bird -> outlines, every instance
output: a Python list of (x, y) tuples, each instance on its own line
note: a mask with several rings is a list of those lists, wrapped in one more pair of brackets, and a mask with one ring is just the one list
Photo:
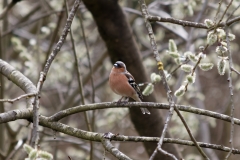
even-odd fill
[[(125, 64), (121, 61), (116, 61), (118, 62), (115, 62), (111, 70), (109, 77), (109, 83), (110, 87), (114, 93), (119, 94), (117, 95), (123, 96), (117, 101), (120, 102), (121, 102), (122, 99), (125, 99), (125, 102), (128, 102), (129, 98), (131, 98), (136, 101), (138, 102), (142, 102), (143, 98), (143, 96), (138, 86), (135, 81), (134, 77), (128, 72)], [(150, 114), (149, 110), (146, 108), (140, 108), (143, 114)]]

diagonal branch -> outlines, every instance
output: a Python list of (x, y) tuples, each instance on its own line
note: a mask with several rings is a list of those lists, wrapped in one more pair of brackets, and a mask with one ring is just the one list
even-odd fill
[(101, 141), (105, 149), (111, 153), (113, 155), (120, 160), (133, 160), (121, 152), (116, 148), (112, 145), (109, 139), (102, 138)]
[(9, 5), (6, 6), (0, 14), (0, 20), (4, 18), (11, 9), (13, 7), (14, 7), (15, 4), (18, 4), (16, 3), (22, 0), (12, 0)]

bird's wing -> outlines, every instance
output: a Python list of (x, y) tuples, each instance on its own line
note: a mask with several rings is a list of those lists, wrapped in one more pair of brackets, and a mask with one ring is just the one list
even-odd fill
[(140, 99), (142, 100), (143, 98), (143, 96), (139, 87), (136, 83), (134, 77), (128, 72), (126, 72), (125, 75), (128, 79), (128, 83), (132, 86), (137, 93)]

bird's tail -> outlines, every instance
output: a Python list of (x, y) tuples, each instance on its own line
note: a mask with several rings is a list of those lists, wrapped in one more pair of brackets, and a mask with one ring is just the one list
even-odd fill
[[(140, 108), (143, 114), (151, 114), (149, 110), (146, 108)], [(132, 98), (136, 101), (138, 102), (142, 102), (138, 95), (139, 94), (135, 94)]]
[(143, 114), (151, 114), (149, 110), (146, 108), (140, 108)]

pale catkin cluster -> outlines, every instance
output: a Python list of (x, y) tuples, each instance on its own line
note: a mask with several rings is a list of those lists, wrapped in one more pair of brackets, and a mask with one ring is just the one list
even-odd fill
[(152, 84), (153, 83), (160, 82), (161, 80), (161, 76), (155, 73), (152, 73), (150, 77), (151, 79)]
[(186, 90), (184, 85), (182, 85), (182, 87), (181, 85), (179, 89), (175, 91), (174, 95), (177, 97), (183, 96), (185, 94), (185, 90)]
[(207, 42), (209, 45), (213, 45), (216, 41), (217, 43), (217, 35), (214, 31), (210, 31), (207, 36)]
[(142, 93), (144, 96), (147, 96), (151, 94), (152, 92), (153, 94), (154, 89), (154, 85), (151, 83), (149, 83), (145, 88)]
[(220, 75), (224, 75), (225, 73), (226, 64), (226, 60), (223, 59), (219, 61), (217, 65), (218, 71)]
[[(207, 39), (207, 43), (210, 45), (215, 44), (213, 43), (218, 42), (218, 46), (216, 48), (216, 52), (219, 59), (217, 65), (218, 72), (220, 75), (224, 75), (225, 74), (226, 64), (226, 60), (228, 60), (228, 51), (227, 40), (232, 41), (235, 39), (235, 35), (231, 33), (228, 33), (228, 37), (224, 29), (220, 28), (215, 29), (217, 30), (213, 30), (208, 33)], [(214, 27), (215, 23), (211, 20), (210, 19), (206, 19), (204, 22), (208, 28)], [(204, 70), (206, 66), (198, 66)]]
[(197, 62), (198, 61), (198, 57), (196, 55), (189, 51), (188, 51), (184, 53), (185, 56), (189, 58), (192, 62)]
[(190, 85), (191, 84), (195, 82), (196, 75), (195, 71), (193, 74), (190, 74), (186, 76), (187, 81)]
[(209, 19), (205, 19), (204, 23), (205, 23), (208, 28), (214, 27), (215, 23), (211, 20)]
[(181, 66), (181, 70), (183, 70), (185, 72), (191, 72), (193, 68), (193, 66), (188, 64), (184, 64), (182, 65)]
[(28, 158), (25, 158), (25, 160), (53, 160), (53, 156), (52, 154), (45, 151), (35, 149), (30, 146), (26, 144), (25, 143), (23, 147), (24, 149), (27, 153), (28, 154)]
[(167, 52), (171, 57), (175, 58), (179, 58), (180, 56), (180, 54), (178, 52), (177, 47), (174, 41), (175, 40), (170, 39), (169, 42), (169, 50)]
[(201, 63), (197, 66), (199, 66), (201, 70), (206, 71), (211, 70), (213, 67), (214, 66), (213, 63)]
[[(208, 33), (207, 37), (207, 41), (208, 45), (212, 45), (216, 42), (218, 41), (219, 42), (226, 41), (226, 33), (222, 28), (218, 28), (215, 30), (213, 30)], [(207, 19), (204, 21), (207, 27), (209, 28), (214, 27), (215, 23), (211, 20), (209, 19)], [(231, 41), (235, 39), (235, 35), (230, 33), (229, 32), (228, 37), (229, 41)]]
[(154, 88), (154, 84), (161, 81), (161, 76), (155, 73), (152, 73), (150, 77), (151, 79), (151, 83), (148, 84), (145, 88), (142, 93), (144, 96), (147, 96), (151, 94), (152, 92), (153, 94)]
[[(174, 40), (170, 39), (169, 42), (169, 49), (167, 52), (170, 56), (174, 58), (176, 63), (182, 66), (179, 68), (185, 72), (190, 73), (186, 76), (186, 80), (184, 81), (186, 84), (181, 86), (175, 93), (175, 96), (179, 97), (184, 95), (187, 89), (187, 85), (189, 84), (193, 84), (195, 82), (196, 76), (195, 69), (197, 66), (197, 64), (199, 68), (204, 71), (207, 71), (213, 68), (213, 63), (200, 63), (200, 60), (206, 58), (206, 54), (203, 53), (203, 51), (205, 47), (201, 46), (200, 49), (201, 52), (196, 55), (189, 51), (186, 52), (181, 56), (178, 51), (175, 43)], [(187, 64), (182, 64), (182, 62), (186, 62), (187, 58), (188, 59), (195, 65)], [(215, 34), (210, 35), (211, 36)], [(216, 39), (218, 38), (216, 37), (215, 37)]]

